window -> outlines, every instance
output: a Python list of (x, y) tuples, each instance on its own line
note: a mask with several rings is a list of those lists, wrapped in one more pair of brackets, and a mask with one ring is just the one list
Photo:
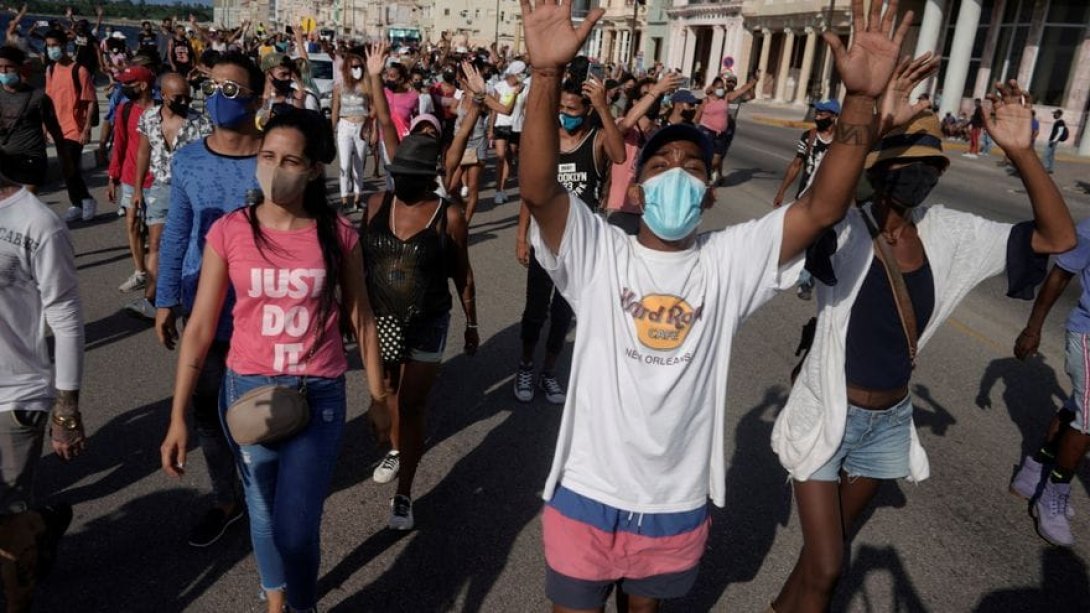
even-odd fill
[(445, 8), (444, 11), (444, 16), (450, 16), (451, 11), (450, 10), (449, 8)]
[(1083, 0), (1051, 0), (1042, 33), (1029, 90), (1040, 104), (1055, 106), (1063, 105), (1072, 81), (1074, 66), (1079, 47), (1083, 39), (1087, 21), (1090, 17), (1090, 5)]

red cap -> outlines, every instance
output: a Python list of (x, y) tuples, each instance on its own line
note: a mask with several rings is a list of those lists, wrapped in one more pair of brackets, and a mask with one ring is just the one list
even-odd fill
[(147, 67), (139, 65), (131, 65), (123, 70), (116, 78), (120, 83), (125, 84), (140, 82), (144, 82), (150, 84), (154, 83), (155, 79), (155, 74)]

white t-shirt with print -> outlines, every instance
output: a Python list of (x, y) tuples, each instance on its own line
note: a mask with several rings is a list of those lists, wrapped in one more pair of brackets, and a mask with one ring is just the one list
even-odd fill
[[(501, 80), (495, 84), (492, 90), (499, 102), (505, 106), (517, 101), (518, 94), (516, 91), (517, 87), (513, 87), (505, 80)], [(497, 127), (510, 127), (514, 125), (515, 119), (515, 112), (509, 115), (497, 114), (494, 125)]]
[(700, 235), (693, 248), (678, 253), (650, 250), (591, 212), (590, 208), (572, 196), (565, 233), (557, 255), (546, 247), (534, 222), (531, 233), (536, 256), (574, 310), (579, 323), (572, 360), (572, 373), (552, 467), (543, 496), (548, 501), (558, 484), (591, 499), (624, 510), (641, 513), (683, 512), (702, 507), (709, 496), (717, 506), (724, 506), (725, 458), (724, 450), (726, 395), (732, 339), (742, 321), (777, 292), (793, 285), (802, 262), (782, 268), (778, 264), (786, 206), (756, 220)]

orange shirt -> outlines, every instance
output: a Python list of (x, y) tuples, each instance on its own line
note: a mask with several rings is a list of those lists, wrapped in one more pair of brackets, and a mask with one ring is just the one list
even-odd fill
[[(94, 85), (86, 69), (73, 62), (69, 62), (66, 66), (56, 62), (46, 70), (46, 93), (52, 101), (61, 129), (66, 139), (79, 141), (88, 120), (89, 110), (96, 98)], [(82, 86), (79, 90), (76, 89), (72, 74), (72, 70), (78, 70), (79, 80)]]

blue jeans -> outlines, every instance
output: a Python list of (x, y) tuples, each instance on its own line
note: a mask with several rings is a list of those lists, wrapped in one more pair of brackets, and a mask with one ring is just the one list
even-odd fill
[[(310, 422), (304, 430), (288, 440), (268, 445), (239, 446), (232, 441), (250, 515), (251, 538), (263, 589), (267, 591), (285, 590), (288, 603), (293, 609), (304, 610), (315, 606), (320, 556), (320, 527), (324, 501), (329, 490), (345, 424), (346, 404), (345, 378), (341, 376), (335, 379), (307, 377), (306, 394), (311, 414)], [(270, 384), (298, 387), (302, 378), (296, 376), (241, 375), (228, 369), (224, 384), (227, 407), (251, 389)]]
[(901, 402), (885, 410), (870, 410), (849, 404), (845, 429), (841, 444), (832, 458), (809, 477), (813, 481), (839, 482), (841, 469), (851, 478), (864, 477), (876, 479), (896, 479), (908, 476), (913, 408), (910, 397), (906, 396)]
[(1044, 152), (1044, 157), (1043, 164), (1046, 170), (1051, 174), (1054, 170), (1055, 155), (1058, 144), (1057, 142), (1048, 142)]

